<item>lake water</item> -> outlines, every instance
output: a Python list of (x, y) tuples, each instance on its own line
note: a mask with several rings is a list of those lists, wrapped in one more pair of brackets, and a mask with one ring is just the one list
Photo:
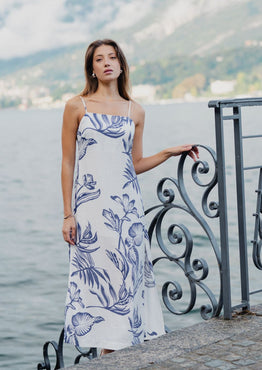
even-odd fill
[[(27, 111), (5, 110), (0, 112), (0, 188), (1, 192), (0, 205), (0, 231), (1, 241), (0, 258), (1, 262), (0, 277), (0, 367), (4, 369), (21, 370), (35, 369), (38, 362), (42, 362), (42, 345), (47, 340), (57, 340), (63, 325), (65, 295), (67, 287), (68, 261), (68, 250), (62, 238), (61, 230), (63, 213), (60, 185), (60, 167), (61, 155), (60, 142), (62, 115), (62, 110), (31, 110)], [(182, 103), (180, 104), (146, 106), (146, 122), (144, 140), (144, 155), (150, 155), (166, 147), (186, 143), (196, 143), (208, 145), (215, 149), (214, 122), (213, 111), (207, 107), (207, 103)], [(228, 163), (227, 172), (229, 207), (229, 223), (232, 288), (233, 304), (240, 304), (239, 270), (238, 263), (234, 171), (232, 144), (232, 125), (229, 120), (226, 127), (226, 152)], [(195, 237), (195, 256), (207, 258), (211, 273), (208, 282), (216, 294), (219, 290), (218, 271), (212, 248), (194, 220), (176, 212), (175, 223), (184, 222)], [(163, 176), (176, 176), (178, 158), (172, 158), (159, 167), (139, 176), (144, 201), (145, 209), (159, 203), (156, 194), (156, 185)], [(246, 173), (246, 189), (248, 242), (253, 238), (254, 217), (258, 171), (250, 171)], [(199, 310), (200, 305), (209, 303), (207, 297), (198, 290), (198, 298), (195, 310), (188, 315), (176, 316), (164, 312), (166, 322), (171, 329), (181, 328), (201, 321)], [(174, 264), (162, 262), (155, 266), (159, 289), (165, 280), (183, 279), (183, 275)], [(261, 108), (248, 108), (244, 114), (245, 126), (244, 133), (261, 134)], [(245, 146), (245, 159), (247, 164), (258, 164), (261, 159), (261, 143), (260, 139)], [(250, 278), (251, 290), (260, 289), (260, 273), (250, 262)], [(201, 200), (200, 192), (189, 179), (189, 190), (193, 200)], [(73, 350), (70, 345), (65, 347), (66, 366), (71, 365), (73, 360)], [(183, 302), (177, 304), (182, 310), (187, 306), (189, 295), (186, 286)], [(208, 221), (214, 230), (215, 235), (218, 235), (217, 219)], [(262, 302), (260, 295), (252, 296), (252, 303)], [(253, 247), (249, 242), (249, 256)], [(192, 163), (188, 159), (189, 173)], [(201, 155), (205, 158), (205, 151), (201, 151)], [(217, 200), (215, 192), (212, 200)], [(155, 247), (153, 253), (157, 255)]]

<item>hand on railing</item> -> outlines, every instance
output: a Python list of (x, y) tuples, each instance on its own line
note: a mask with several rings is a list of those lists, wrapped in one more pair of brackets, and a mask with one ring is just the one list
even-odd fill
[(181, 146), (172, 147), (165, 150), (168, 152), (169, 156), (178, 156), (186, 152), (188, 152), (188, 154), (195, 162), (199, 157), (199, 151), (197, 146), (195, 145), (189, 144), (179, 145)]

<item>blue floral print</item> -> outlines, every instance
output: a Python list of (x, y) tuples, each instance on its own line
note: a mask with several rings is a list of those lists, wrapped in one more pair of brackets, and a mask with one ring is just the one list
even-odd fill
[(97, 288), (101, 286), (100, 279), (107, 281), (110, 278), (106, 270), (95, 266), (95, 264), (91, 254), (98, 250), (101, 247), (92, 247), (92, 244), (95, 244), (97, 241), (97, 232), (93, 235), (91, 231), (90, 223), (86, 227), (82, 235), (81, 231), (81, 227), (79, 223), (77, 223), (78, 242), (76, 245), (77, 249), (75, 254), (72, 260), (72, 264), (76, 269), (72, 272), (71, 276), (79, 275), (80, 280), (83, 279), (84, 283), (88, 283), (92, 287), (96, 284)]
[(132, 239), (133, 242), (135, 246), (140, 246), (142, 243), (144, 236), (144, 225), (140, 222), (138, 223), (134, 223), (130, 228), (128, 232), (128, 233)]
[(105, 222), (105, 225), (109, 228), (117, 232), (118, 234), (120, 231), (120, 221), (118, 215), (114, 213), (111, 209), (108, 210), (104, 209), (102, 213), (105, 218), (106, 218), (108, 222)]
[(80, 183), (79, 182), (77, 177), (75, 184), (76, 188), (75, 195), (75, 202), (74, 213), (76, 213), (78, 207), (82, 204), (95, 199), (99, 197), (101, 192), (100, 189), (95, 190), (96, 184), (98, 184), (94, 180), (92, 175), (90, 174), (84, 174), (82, 178), (82, 184)]
[(138, 218), (139, 216), (136, 207), (134, 206), (135, 202), (134, 200), (129, 201), (129, 195), (127, 194), (123, 194), (122, 199), (118, 196), (111, 196), (111, 199), (118, 203), (122, 206), (122, 209), (124, 214), (121, 218), (118, 214), (115, 214), (110, 208), (109, 210), (103, 209), (102, 215), (106, 218), (108, 222), (104, 222), (106, 226), (119, 234), (118, 247), (119, 249), (121, 245), (122, 244), (125, 248), (125, 244), (122, 235), (124, 221), (129, 222), (132, 220), (127, 216), (130, 214), (135, 214)]
[(92, 328), (94, 324), (100, 323), (100, 322), (104, 321), (104, 318), (100, 316), (95, 317), (88, 313), (80, 313), (82, 312), (75, 314), (72, 318), (72, 324), (67, 327), (66, 333), (65, 342), (75, 344), (79, 346), (78, 338), (76, 337), (86, 335)]
[(109, 137), (113, 138), (117, 138), (122, 137), (125, 133), (125, 125), (127, 122), (127, 118), (125, 117), (117, 116), (113, 116), (101, 114), (102, 115), (98, 114), (94, 113), (94, 114), (87, 113), (86, 115), (89, 119), (93, 126), (85, 128), (82, 132), (82, 134), (84, 134), (86, 130), (95, 130), (100, 133)]
[(127, 318), (129, 319), (130, 327), (131, 329), (129, 330), (133, 335), (132, 343), (133, 345), (141, 343), (141, 335), (143, 335), (142, 320), (138, 313), (138, 308), (135, 308), (133, 313), (133, 317), (131, 318), (132, 317)]
[(133, 164), (132, 160), (129, 156), (126, 163), (126, 166), (124, 172), (124, 176), (128, 181), (123, 185), (123, 189), (130, 185), (132, 186), (134, 190), (138, 193), (140, 193), (140, 189), (137, 177)]
[(79, 139), (79, 160), (81, 160), (85, 155), (87, 151), (88, 146), (98, 143), (92, 138), (86, 139), (86, 138), (81, 136)]
[(127, 139), (122, 139), (123, 146), (124, 150), (123, 153), (128, 155), (130, 156), (131, 154), (133, 142), (131, 133), (130, 133)]
[(118, 196), (111, 196), (111, 198), (122, 206), (123, 210), (127, 216), (128, 213), (132, 213), (135, 214), (139, 219), (139, 213), (138, 215), (137, 209), (135, 206), (135, 201), (134, 199), (130, 201), (129, 200), (129, 195), (127, 194), (123, 194), (122, 199)]
[[(101, 304), (101, 306), (95, 306), (96, 307), (105, 309), (114, 313), (122, 316), (127, 315), (130, 311), (129, 305), (133, 298), (131, 294), (127, 290), (125, 284), (122, 284), (117, 295), (111, 284), (111, 286), (110, 295), (106, 293), (105, 287), (101, 287), (101, 291), (99, 292), (92, 290), (90, 290), (91, 293), (97, 296), (98, 299)], [(91, 306), (87, 306), (86, 308), (88, 308)]]
[(129, 272), (129, 265), (125, 257), (121, 252), (121, 251), (117, 249), (113, 252), (108, 250), (106, 251), (108, 258), (112, 261), (116, 268), (120, 271), (123, 276), (124, 281), (125, 280)]
[(151, 288), (155, 286), (155, 281), (153, 271), (153, 265), (151, 261), (149, 260), (147, 251), (145, 251), (144, 271), (145, 279), (145, 286), (149, 288)]
[(80, 296), (80, 289), (78, 289), (77, 284), (73, 282), (70, 282), (70, 286), (68, 289), (68, 291), (70, 299), (69, 303), (66, 305), (66, 309), (72, 308), (70, 309), (76, 310), (76, 306), (72, 303), (78, 303), (83, 309), (85, 306), (82, 301), (82, 299)]

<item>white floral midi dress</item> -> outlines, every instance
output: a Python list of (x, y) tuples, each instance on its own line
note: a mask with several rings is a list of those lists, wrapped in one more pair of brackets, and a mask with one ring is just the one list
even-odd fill
[(144, 213), (140, 190), (131, 155), (135, 125), (130, 116), (131, 100), (129, 104), (128, 116), (117, 116), (88, 112), (84, 99), (80, 97), (86, 110), (77, 130), (77, 163), (74, 187), (74, 210), (77, 227), (77, 236), (76, 245), (69, 247), (70, 268), (65, 313), (65, 342), (84, 347), (96, 347), (117, 350), (164, 334), (164, 326), (161, 308), (155, 285), (148, 236), (144, 221)]

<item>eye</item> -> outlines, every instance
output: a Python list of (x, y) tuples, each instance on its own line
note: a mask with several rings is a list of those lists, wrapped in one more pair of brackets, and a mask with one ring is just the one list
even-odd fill
[(102, 60), (102, 58), (98, 58), (97, 60), (96, 58), (96, 62), (98, 62)]
[(111, 59), (116, 59), (116, 56), (112, 56)]

